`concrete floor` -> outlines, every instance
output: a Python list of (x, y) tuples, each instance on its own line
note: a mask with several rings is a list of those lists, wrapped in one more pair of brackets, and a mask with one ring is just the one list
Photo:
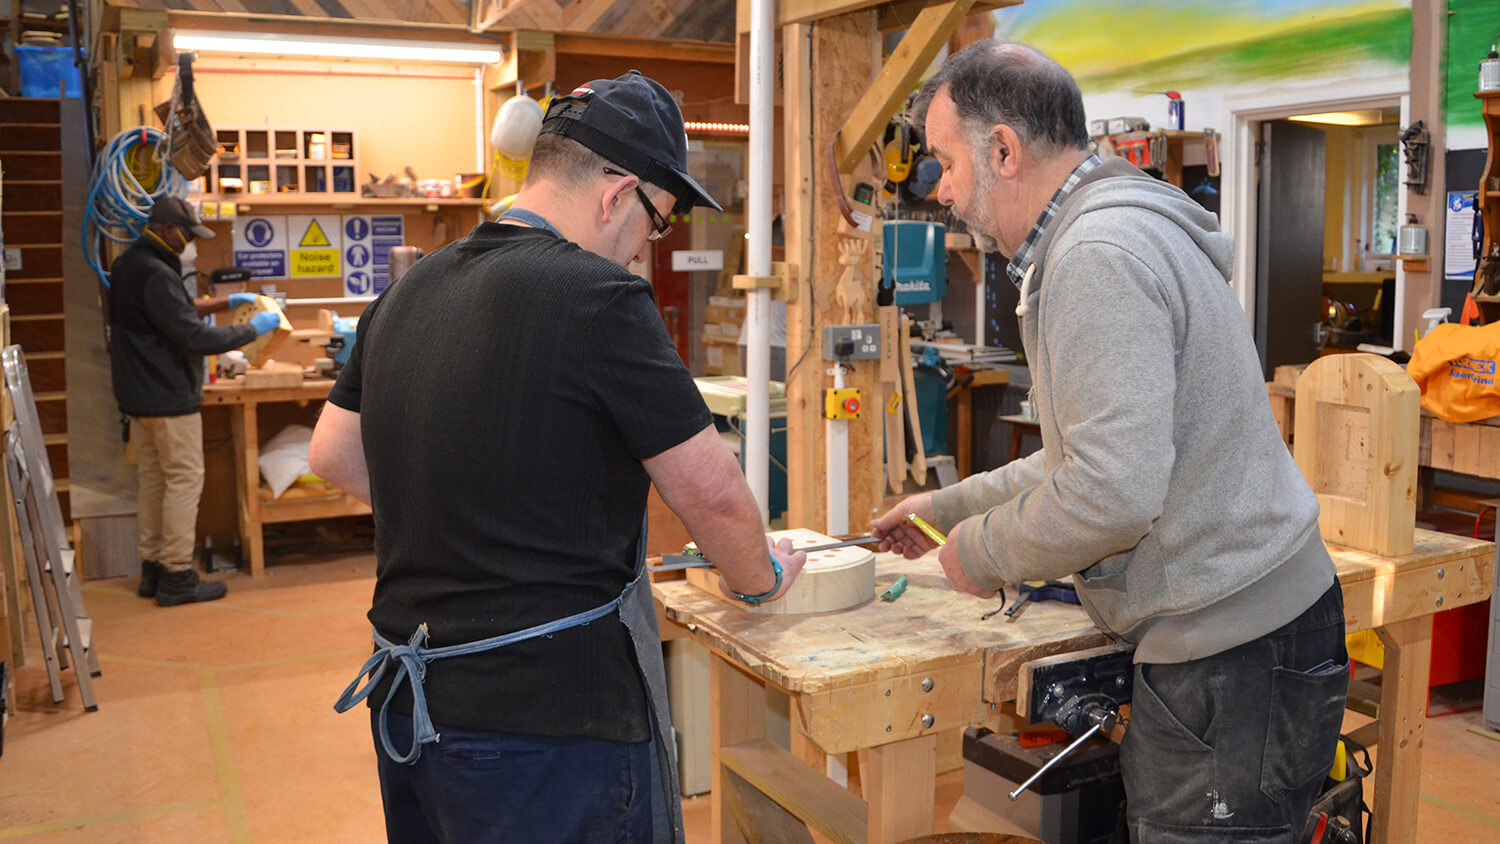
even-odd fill
[[(93, 616), (103, 676), (95, 680), (100, 711), (83, 713), (69, 670), (64, 676), (69, 698), (60, 706), (52, 705), (38, 651), (33, 647), (31, 664), (16, 675), (16, 713), (6, 726), (0, 766), (0, 839), (54, 842), (367, 842), (381, 839), (383, 829), (368, 722), (362, 710), (339, 716), (331, 706), (369, 652), (366, 612), (373, 582), (373, 557), (360, 555), (272, 566), (259, 582), (233, 575), (227, 600), (164, 610), (134, 595), (134, 578), (86, 584), (85, 599)], [(1477, 711), (1431, 719), (1426, 730), (1419, 842), (1500, 841), (1500, 742), (1467, 732), (1480, 721)], [(689, 842), (708, 841), (708, 797), (685, 800)], [(962, 792), (961, 775), (954, 771), (939, 778), (937, 797), (939, 828)], [(1348, 727), (1367, 720), (1351, 714)]]

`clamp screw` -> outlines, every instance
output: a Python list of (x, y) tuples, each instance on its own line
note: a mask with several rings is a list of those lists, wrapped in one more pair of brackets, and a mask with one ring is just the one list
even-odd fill
[(934, 680), (929, 677), (923, 679), (921, 683), (921, 687), (924, 692), (931, 692), (935, 685)]
[(933, 727), (935, 720), (934, 716), (930, 714), (926, 714), (922, 716), (921, 722), (924, 728), (929, 728)]
[(1061, 683), (1054, 683), (1049, 690), (1050, 695), (1061, 698), (1065, 693), (1065, 689)]

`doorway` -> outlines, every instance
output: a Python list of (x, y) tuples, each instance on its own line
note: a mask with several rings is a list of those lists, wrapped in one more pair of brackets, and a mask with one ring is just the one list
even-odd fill
[[(1326, 88), (1272, 92), (1225, 99), (1223, 230), (1235, 236), (1236, 250), (1232, 283), (1254, 334), (1269, 378), (1279, 357), (1292, 356), (1278, 362), (1304, 362), (1318, 355), (1315, 328), (1321, 317), (1318, 277), (1325, 271), (1321, 234), (1323, 202), (1318, 198), (1316, 220), (1318, 248), (1300, 250), (1299, 264), (1317, 263), (1297, 270), (1303, 281), (1287, 280), (1285, 285), (1297, 289), (1290, 300), (1278, 288), (1286, 277), (1276, 272), (1275, 228), (1262, 240), (1262, 226), (1275, 226), (1282, 209), (1262, 208), (1263, 165), (1272, 164), (1272, 179), (1278, 171), (1275, 160), (1262, 160), (1264, 124), (1272, 124), (1268, 134), (1288, 141), (1287, 159), (1280, 166), (1295, 168), (1291, 159), (1311, 143), (1294, 143), (1293, 135), (1303, 135), (1286, 125), (1286, 118), (1304, 114), (1369, 110), (1394, 110), (1402, 126), (1408, 122), (1408, 79), (1403, 76), (1369, 80), (1341, 87), (1337, 95), (1329, 95)], [(1404, 328), (1398, 306), (1404, 281), (1398, 264), (1392, 267), (1394, 283), (1381, 293), (1388, 311), (1396, 313), (1392, 336), (1400, 336)], [(1299, 345), (1297, 350), (1290, 350), (1273, 339), (1282, 334)], [(1404, 192), (1398, 192), (1400, 204), (1404, 207)]]

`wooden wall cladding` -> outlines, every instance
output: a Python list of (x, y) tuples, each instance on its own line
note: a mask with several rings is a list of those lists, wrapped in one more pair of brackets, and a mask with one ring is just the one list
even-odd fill
[(17, 320), (13, 316), (11, 326), (11, 341), (20, 345), (25, 350), (60, 349), (64, 348), (64, 322), (61, 316), (54, 318), (35, 320)]
[(63, 310), (63, 293), (60, 283), (8, 283), (5, 289), (5, 300), (16, 314), (61, 314)]
[[(8, 239), (8, 245), (21, 249), (22, 268), (6, 272), (7, 281), (42, 278), (55, 280), (62, 277), (62, 247), (58, 245), (19, 245), (28, 242), (13, 238)], [(6, 302), (14, 301), (7, 290)], [(61, 311), (60, 307), (53, 310)]]
[(40, 180), (57, 180), (61, 178), (61, 160), (59, 154), (47, 152), (8, 152), (3, 160), (5, 178), (23, 181)]
[(37, 404), (38, 414), (44, 434), (50, 434), (67, 433), (67, 398), (47, 398), (39, 393)]
[[(19, 214), (5, 213), (0, 219), (0, 227), (5, 232), (6, 240), (10, 244), (29, 243), (59, 243), (62, 238), (62, 213), (58, 211), (50, 213), (33, 213)], [(8, 205), (11, 196), (7, 195), (6, 211), (15, 210)], [(8, 166), (10, 158), (7, 154), (4, 159)]]

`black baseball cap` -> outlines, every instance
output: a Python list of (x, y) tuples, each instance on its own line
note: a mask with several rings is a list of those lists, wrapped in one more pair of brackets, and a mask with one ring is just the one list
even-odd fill
[(574, 140), (630, 173), (673, 194), (677, 200), (673, 213), (685, 213), (696, 205), (723, 211), (713, 197), (687, 173), (687, 138), (683, 118), (676, 101), (662, 85), (633, 69), (615, 79), (594, 80), (576, 88), (569, 95), (555, 97), (547, 110), (540, 132), (559, 134)]
[(203, 224), (197, 211), (184, 200), (175, 196), (162, 196), (152, 207), (148, 217), (148, 223), (155, 223), (175, 225), (191, 233), (194, 237), (202, 239), (211, 239), (215, 237), (215, 232)]

